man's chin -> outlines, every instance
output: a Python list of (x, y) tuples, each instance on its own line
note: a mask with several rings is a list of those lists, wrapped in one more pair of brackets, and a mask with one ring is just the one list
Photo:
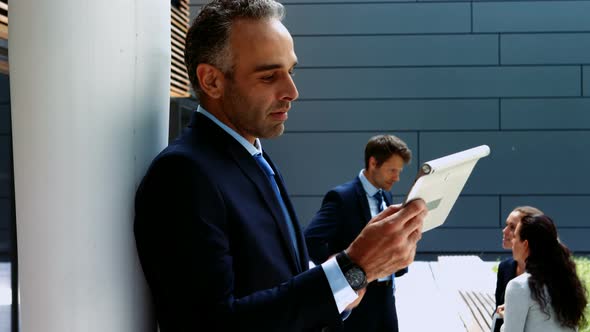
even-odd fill
[(284, 123), (280, 123), (272, 127), (271, 130), (265, 131), (263, 134), (259, 135), (259, 138), (270, 139), (275, 138), (280, 136), (284, 133), (284, 129), (285, 129)]

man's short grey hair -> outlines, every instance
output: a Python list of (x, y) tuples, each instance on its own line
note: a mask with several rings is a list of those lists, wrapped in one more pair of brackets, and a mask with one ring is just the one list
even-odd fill
[(229, 38), (233, 22), (238, 19), (250, 19), (254, 20), (275, 19), (282, 20), (285, 14), (283, 5), (273, 0), (215, 0), (203, 6), (200, 12), (193, 22), (186, 36), (185, 51), (185, 63), (190, 81), (195, 92), (201, 98), (202, 90), (199, 84), (196, 72), (197, 66), (202, 63), (213, 65), (220, 70), (227, 76), (231, 77), (233, 70), (232, 51), (229, 44)]

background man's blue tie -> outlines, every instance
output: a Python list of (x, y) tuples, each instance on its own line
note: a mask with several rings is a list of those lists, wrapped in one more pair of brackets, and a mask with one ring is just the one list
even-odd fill
[(287, 224), (287, 226), (292, 243), (294, 249), (299, 263), (299, 252), (293, 223), (287, 208), (283, 199), (282, 198), (278, 185), (275, 178), (275, 174), (273, 170), (266, 160), (264, 159), (263, 155), (259, 153), (253, 156), (261, 168), (267, 176), (270, 182), (272, 188), (278, 200)]
[(373, 195), (377, 202), (377, 209), (378, 213), (382, 212), (383, 210), (384, 197), (383, 196), (382, 190), (381, 189), (377, 191), (377, 193)]
[[(378, 213), (382, 212), (383, 211), (384, 199), (383, 193), (381, 189), (379, 189), (373, 196), (377, 202), (377, 209)], [(389, 276), (381, 279), (378, 279), (379, 282), (391, 280), (394, 294), (395, 294), (395, 275), (393, 274)]]

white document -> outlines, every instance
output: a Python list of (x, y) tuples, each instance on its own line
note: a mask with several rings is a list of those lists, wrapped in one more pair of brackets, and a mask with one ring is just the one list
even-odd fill
[(416, 199), (423, 199), (429, 212), (424, 220), (423, 232), (430, 230), (443, 224), (450, 212), (455, 202), (467, 181), (471, 173), (479, 159), (490, 154), (490, 149), (486, 144), (433, 160), (427, 162), (422, 165), (419, 171), (416, 179), (404, 203), (405, 204)]

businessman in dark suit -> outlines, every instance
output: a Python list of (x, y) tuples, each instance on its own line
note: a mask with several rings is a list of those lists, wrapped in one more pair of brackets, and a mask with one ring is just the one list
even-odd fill
[[(397, 182), (404, 167), (411, 159), (411, 152), (405, 143), (397, 137), (392, 135), (380, 135), (371, 138), (365, 148), (365, 168), (351, 181), (333, 188), (325, 196), (320, 209), (305, 230), (305, 236), (310, 256), (315, 263), (323, 262), (332, 255), (339, 252), (348, 246), (362, 231), (370, 219), (392, 203), (391, 188)], [(368, 285), (367, 290), (362, 302), (352, 312), (344, 324), (344, 331), (398, 331), (398, 324), (395, 303), (395, 277), (407, 273), (407, 267), (392, 275), (376, 280)]]
[(160, 332), (201, 331), (315, 331), (329, 327), (338, 328), (349, 313), (362, 299), (367, 283), (390, 274), (413, 261), (426, 210), (423, 200), (403, 208), (391, 207), (376, 216), (353, 243), (340, 253), (313, 269), (309, 269), (309, 259), (303, 236), (279, 170), (263, 150), (259, 139), (280, 136), (292, 102), (298, 95), (292, 76), (297, 61), (291, 36), (281, 22), (284, 7), (273, 0), (216, 0), (204, 6), (188, 31), (186, 42), (185, 61), (191, 83), (199, 97), (200, 105), (185, 132), (155, 158), (139, 186), (136, 195), (135, 237), (139, 258), (154, 301)]

